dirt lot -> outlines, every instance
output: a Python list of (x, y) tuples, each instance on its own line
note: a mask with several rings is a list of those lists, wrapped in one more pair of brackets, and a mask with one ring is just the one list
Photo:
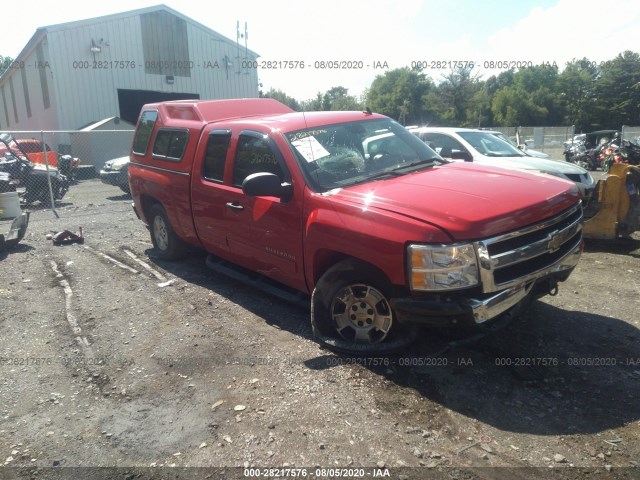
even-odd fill
[[(534, 302), (518, 321), (486, 338), (460, 344), (426, 331), (421, 342), (400, 355), (383, 358), (349, 358), (321, 349), (311, 336), (308, 311), (283, 302), (206, 269), (201, 252), (178, 264), (155, 260), (147, 231), (131, 210), (130, 199), (115, 188), (90, 179), (72, 188), (59, 208), (59, 220), (49, 211), (33, 211), (26, 239), (10, 253), (1, 255), (2, 282), (0, 289), (0, 478), (231, 478), (303, 476), (329, 478), (386, 475), (397, 478), (640, 478), (640, 240), (616, 246), (589, 245), (576, 271), (555, 296)], [(55, 248), (45, 237), (46, 232), (84, 227), (86, 243)], [(69, 467), (120, 467), (78, 471)], [(219, 469), (180, 467), (242, 467)]]

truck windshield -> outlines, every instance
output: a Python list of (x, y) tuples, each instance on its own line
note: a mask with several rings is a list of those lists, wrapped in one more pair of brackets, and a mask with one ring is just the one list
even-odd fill
[(419, 169), (429, 168), (436, 164), (448, 163), (434, 151), (399, 124), (389, 119), (370, 120), (317, 126), (284, 134), (308, 179), (312, 180), (318, 190), (324, 191), (374, 180), (406, 174)]

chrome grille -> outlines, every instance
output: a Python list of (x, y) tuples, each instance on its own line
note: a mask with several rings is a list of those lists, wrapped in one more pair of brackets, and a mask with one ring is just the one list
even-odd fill
[(475, 242), (475, 246), (479, 259), (480, 273), (484, 292), (493, 292), (528, 282), (554, 271), (559, 271), (565, 268), (563, 261), (568, 256), (579, 255), (582, 238), (582, 226), (583, 218), (581, 201), (571, 208), (552, 218), (539, 223), (530, 227), (486, 240)]

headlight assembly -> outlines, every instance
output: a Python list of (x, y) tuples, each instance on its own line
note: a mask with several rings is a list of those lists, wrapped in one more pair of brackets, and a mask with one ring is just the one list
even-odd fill
[(455, 290), (474, 286), (479, 283), (479, 274), (477, 258), (473, 246), (469, 244), (465, 244), (453, 246), (436, 246), (412, 244), (408, 246), (408, 263), (410, 286), (412, 290), (429, 291)]
[(119, 171), (123, 169), (128, 163), (129, 162), (115, 162), (111, 164), (111, 170), (114, 171)]

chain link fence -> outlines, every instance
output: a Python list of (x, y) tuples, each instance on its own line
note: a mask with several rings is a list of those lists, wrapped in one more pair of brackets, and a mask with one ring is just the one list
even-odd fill
[(564, 142), (571, 141), (575, 133), (575, 126), (559, 126), (525, 127), (521, 126), (515, 127), (510, 127), (492, 127), (487, 129), (501, 132), (507, 135), (515, 144), (516, 140), (516, 134), (519, 133), (520, 140), (520, 144), (526, 144), (527, 148), (543, 152), (547, 154), (553, 159), (560, 160), (564, 159), (563, 154), (565, 149)]
[(640, 145), (640, 126), (629, 126), (623, 125), (621, 134), (623, 140), (631, 141), (636, 144)]
[[(134, 130), (96, 130), (92, 131), (36, 131), (0, 132), (0, 203), (18, 202), (22, 210), (44, 210), (49, 209), (58, 217), (73, 210), (78, 198), (75, 193), (81, 183), (89, 182), (93, 185), (83, 189), (96, 196), (96, 200), (87, 200), (88, 194), (84, 193), (82, 197), (83, 204), (100, 201), (98, 190), (104, 189), (102, 201), (114, 192), (113, 187), (120, 187), (122, 194), (128, 194), (127, 171), (126, 165), (133, 137)], [(107, 180), (111, 185), (104, 185), (100, 179), (100, 172), (108, 161), (109, 173)], [(0, 205), (1, 210), (15, 211), (10, 204), (7, 210)], [(121, 158), (125, 159), (121, 162), (109, 162)]]

